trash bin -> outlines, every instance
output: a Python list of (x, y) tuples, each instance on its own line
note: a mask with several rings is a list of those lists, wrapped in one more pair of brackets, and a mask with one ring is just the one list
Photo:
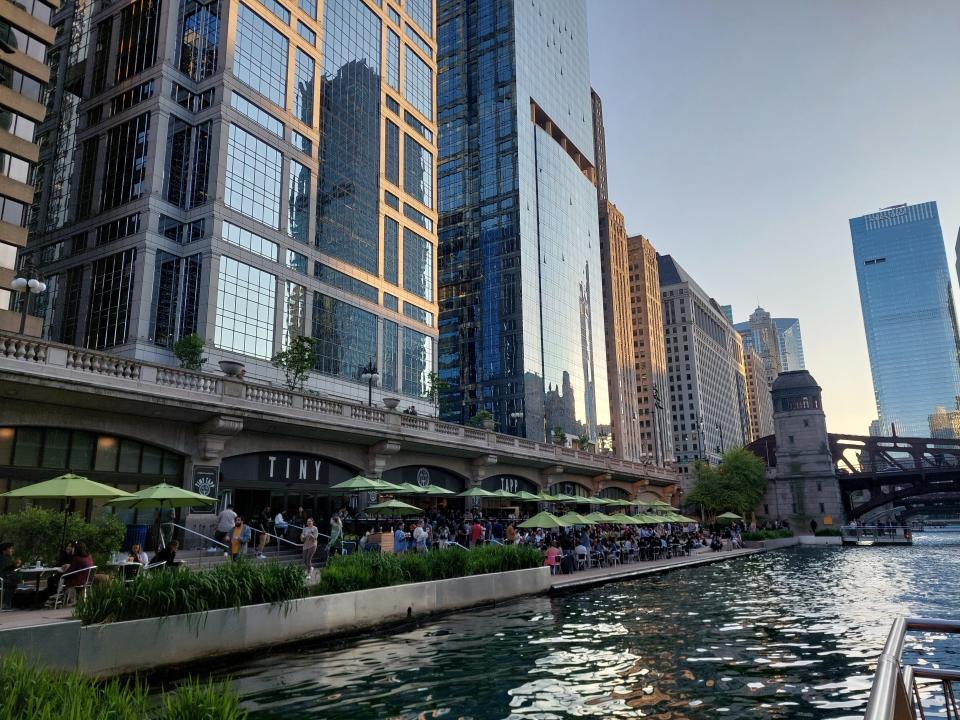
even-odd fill
[(127, 551), (135, 544), (139, 544), (143, 550), (146, 548), (146, 542), (149, 525), (132, 524), (127, 526), (124, 542), (123, 550)]

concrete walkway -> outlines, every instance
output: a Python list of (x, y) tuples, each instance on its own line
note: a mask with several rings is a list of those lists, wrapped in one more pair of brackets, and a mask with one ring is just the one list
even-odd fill
[(72, 620), (73, 607), (62, 607), (57, 609), (23, 610), (0, 611), (0, 630), (38, 625), (58, 623)]
[(635, 562), (609, 567), (587, 569), (568, 575), (560, 575), (552, 576), (551, 592), (562, 592), (582, 589), (607, 583), (621, 581), (681, 568), (698, 566), (752, 555), (765, 552), (764, 548), (759, 549), (725, 550), (714, 552), (708, 549), (696, 551), (690, 556), (684, 556), (660, 560)]

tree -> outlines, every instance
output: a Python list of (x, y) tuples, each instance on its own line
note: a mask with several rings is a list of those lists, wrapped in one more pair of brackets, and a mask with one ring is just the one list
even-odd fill
[(315, 340), (305, 336), (294, 336), (287, 349), (276, 354), (272, 359), (272, 364), (285, 372), (287, 386), (292, 390), (302, 390), (304, 384), (315, 364)]
[(175, 357), (180, 361), (180, 368), (197, 371), (202, 370), (203, 365), (207, 362), (207, 358), (203, 357), (204, 345), (203, 338), (194, 333), (183, 337), (174, 344), (173, 350)]
[(762, 460), (752, 453), (742, 448), (733, 448), (724, 453), (721, 466), (712, 467), (698, 460), (695, 465), (696, 480), (693, 488), (685, 498), (685, 503), (702, 505), (704, 509), (712, 513), (732, 510), (744, 515), (754, 512), (766, 490), (767, 483), (765, 466)]
[(435, 417), (439, 416), (443, 392), (449, 389), (449, 383), (441, 378), (436, 372), (429, 372), (427, 375), (427, 397), (435, 407)]

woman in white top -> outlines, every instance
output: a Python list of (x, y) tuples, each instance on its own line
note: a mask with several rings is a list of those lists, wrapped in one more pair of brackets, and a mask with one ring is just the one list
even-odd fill
[(308, 572), (312, 572), (312, 560), (317, 548), (319, 531), (315, 525), (313, 518), (308, 518), (302, 531), (300, 538), (303, 545), (302, 553), (305, 567)]

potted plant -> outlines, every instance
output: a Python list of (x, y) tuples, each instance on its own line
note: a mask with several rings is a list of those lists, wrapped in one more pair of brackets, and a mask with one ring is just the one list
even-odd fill
[(198, 334), (193, 333), (183, 337), (174, 344), (173, 349), (174, 354), (180, 363), (180, 368), (197, 371), (202, 370), (203, 365), (207, 362), (207, 358), (203, 357), (204, 347), (204, 341)]
[(244, 373), (245, 367), (244, 363), (230, 360), (219, 360), (218, 364), (222, 372), (229, 377), (234, 378), (241, 378)]
[(272, 359), (272, 365), (285, 371), (287, 386), (292, 390), (302, 390), (304, 384), (315, 364), (316, 359), (315, 350), (315, 342), (312, 338), (300, 335), (292, 338), (287, 349), (276, 354)]
[(495, 426), (495, 422), (491, 413), (485, 409), (480, 409), (475, 415), (471, 417), (467, 424), (473, 427), (482, 428), (489, 430), (493, 430)]
[(552, 431), (553, 443), (559, 445), (565, 445), (566, 443), (567, 437), (565, 432), (561, 426), (555, 426)]
[(398, 406), (400, 402), (400, 399), (395, 397), (383, 397), (382, 401), (385, 407), (390, 410), (395, 410)]

